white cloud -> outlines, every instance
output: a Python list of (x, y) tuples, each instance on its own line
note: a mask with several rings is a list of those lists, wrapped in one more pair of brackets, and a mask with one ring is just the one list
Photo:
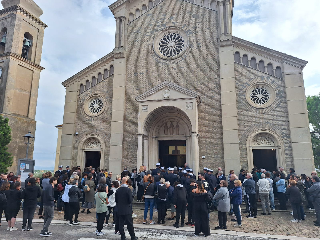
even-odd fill
[[(114, 44), (115, 20), (108, 7), (114, 0), (34, 0), (43, 9), (44, 13), (40, 18), (49, 26), (45, 32), (42, 60), (41, 65), (46, 68), (41, 75), (36, 121), (38, 121), (36, 135), (34, 156), (37, 166), (53, 168), (57, 141), (57, 130), (54, 126), (62, 123), (65, 94), (65, 90), (60, 83), (103, 56), (112, 51)], [(270, 0), (235, 0), (233, 35), (279, 51), (310, 61), (304, 72), (307, 94), (312, 95), (320, 93), (320, 85), (317, 84), (320, 77), (320, 69), (318, 65), (318, 59), (320, 55), (320, 25), (319, 14), (320, 0), (308, 0), (307, 4), (300, 0), (284, 0), (280, 1)]]

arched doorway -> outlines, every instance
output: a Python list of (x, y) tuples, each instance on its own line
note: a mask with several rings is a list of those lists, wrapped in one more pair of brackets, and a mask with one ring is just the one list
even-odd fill
[(259, 132), (252, 135), (248, 140), (248, 170), (250, 170), (254, 167), (266, 169), (268, 171), (277, 170), (279, 166), (283, 166), (284, 160), (283, 162), (284, 156), (284, 149), (281, 142), (278, 137), (270, 132), (264, 132)]
[(104, 167), (104, 152), (102, 146), (101, 140), (97, 137), (87, 137), (89, 138), (85, 138), (79, 146), (80, 148), (78, 151), (78, 155), (77, 164), (82, 167), (82, 168), (91, 166), (96, 169), (98, 168), (103, 169)]
[(186, 163), (192, 166), (191, 158), (192, 130), (191, 122), (188, 116), (179, 108), (171, 106), (162, 106), (152, 111), (145, 120), (144, 129), (144, 159), (143, 163), (150, 168), (153, 168), (158, 161), (165, 167), (182, 166)]

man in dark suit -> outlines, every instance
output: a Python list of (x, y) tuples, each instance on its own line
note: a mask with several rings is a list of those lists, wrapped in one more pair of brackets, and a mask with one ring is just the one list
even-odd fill
[(124, 224), (126, 221), (127, 227), (127, 228), (131, 237), (131, 240), (136, 240), (138, 239), (135, 235), (134, 231), (132, 215), (132, 193), (127, 184), (126, 185), (127, 179), (125, 176), (123, 179), (122, 177), (122, 184), (120, 188), (116, 191), (115, 197), (116, 205), (118, 210), (119, 224), (119, 231), (121, 236), (121, 240), (122, 240), (126, 239), (124, 229)]

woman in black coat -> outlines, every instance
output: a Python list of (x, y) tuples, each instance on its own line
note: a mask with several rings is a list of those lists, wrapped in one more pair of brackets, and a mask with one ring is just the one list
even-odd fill
[(16, 217), (17, 216), (20, 209), (21, 201), (21, 193), (20, 188), (21, 190), (21, 186), (20, 182), (17, 182), (13, 184), (13, 188), (9, 190), (5, 191), (6, 196), (7, 200), (7, 206), (5, 211), (6, 219), (8, 223), (8, 227), (10, 231), (13, 231), (18, 229), (15, 227)]
[(197, 188), (192, 191), (193, 197), (193, 207), (194, 209), (193, 216), (195, 223), (195, 235), (198, 236), (202, 231), (204, 234), (204, 236), (209, 236), (210, 234), (209, 219), (209, 215), (208, 217), (209, 211), (207, 206), (207, 202), (211, 200), (207, 192), (204, 188), (204, 187), (203, 183), (199, 182), (198, 181)]
[(290, 221), (294, 222), (298, 222), (301, 221), (302, 217), (301, 208), (302, 201), (302, 197), (299, 188), (295, 186), (297, 184), (295, 180), (291, 180), (290, 183), (290, 184), (286, 192), (287, 196), (288, 194), (289, 201), (291, 204), (293, 212), (293, 215), (294, 219)]
[[(32, 230), (32, 222), (36, 208), (37, 204), (37, 200), (41, 195), (41, 191), (39, 186), (36, 186), (36, 182), (35, 178), (29, 178), (28, 182), (26, 187), (22, 193), (22, 198), (24, 199), (23, 210), (23, 218), (22, 231), (28, 231)], [(27, 224), (27, 220), (28, 222), (28, 227)]]
[(5, 212), (7, 205), (6, 191), (9, 191), (10, 187), (10, 183), (9, 182), (6, 182), (2, 183), (2, 184), (0, 188), (0, 227), (1, 225), (1, 217), (3, 212)]

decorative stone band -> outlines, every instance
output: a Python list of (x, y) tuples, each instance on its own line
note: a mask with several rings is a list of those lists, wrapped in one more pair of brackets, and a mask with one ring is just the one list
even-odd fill
[(154, 94), (155, 93), (167, 88), (174, 90), (187, 95), (191, 97), (196, 98), (197, 104), (201, 103), (200, 96), (199, 94), (194, 91), (184, 88), (172, 82), (168, 82), (166, 81), (149, 90), (143, 94), (139, 96), (135, 97), (136, 101), (143, 101), (148, 97)]
[(23, 14), (31, 19), (37, 23), (41, 26), (45, 27), (43, 28), (49, 27), (44, 23), (40, 20), (40, 19), (36, 17), (26, 10), (21, 7), (22, 6), (14, 5), (16, 6), (11, 6), (11, 7), (0, 10), (0, 16), (6, 14), (6, 13), (15, 12), (19, 12)]
[(8, 53), (0, 54), (0, 58), (5, 57), (13, 57), (24, 62), (29, 64), (34, 67), (40, 70), (44, 70), (45, 68), (39, 65), (34, 63), (31, 61), (27, 59), (22, 57), (22, 56), (15, 53), (7, 52)]
[[(77, 79), (88, 72), (89, 72), (100, 65), (106, 63), (113, 61), (115, 56), (114, 52), (112, 52), (108, 54), (95, 62), (82, 70), (66, 80), (61, 84), (65, 87), (67, 87), (71, 84)], [(119, 55), (120, 54), (119, 52), (117, 56)]]
[(285, 54), (259, 45), (242, 39), (237, 37), (233, 36), (232, 40), (235, 46), (250, 52), (260, 53), (262, 54), (257, 54), (266, 58), (272, 58), (279, 61), (279, 59), (285, 63), (298, 68), (303, 69), (306, 65), (308, 62), (304, 60)]

